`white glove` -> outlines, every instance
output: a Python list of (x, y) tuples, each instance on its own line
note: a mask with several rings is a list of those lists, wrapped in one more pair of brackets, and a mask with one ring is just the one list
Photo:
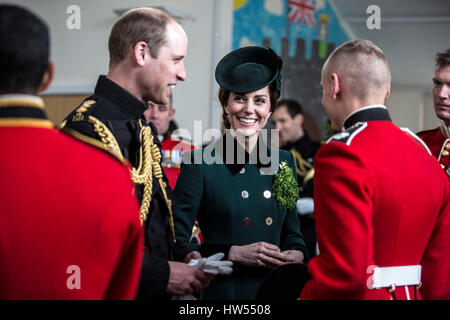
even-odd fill
[[(224, 257), (224, 253), (217, 253), (207, 258), (195, 259), (191, 259), (188, 264), (189, 265), (197, 268), (206, 273), (217, 275), (227, 275), (231, 274), (233, 270), (232, 268), (233, 262), (226, 260), (220, 261)], [(197, 300), (195, 296), (191, 294), (188, 294), (183, 296), (176, 296), (172, 297), (172, 300)]]
[(299, 215), (306, 215), (314, 213), (314, 202), (313, 198), (302, 198), (298, 200), (297, 201), (296, 205)]
[(207, 258), (195, 259), (190, 260), (189, 265), (197, 268), (206, 273), (217, 275), (227, 275), (231, 274), (233, 270), (232, 268), (233, 262), (226, 260), (220, 260), (224, 257), (224, 253), (217, 253)]

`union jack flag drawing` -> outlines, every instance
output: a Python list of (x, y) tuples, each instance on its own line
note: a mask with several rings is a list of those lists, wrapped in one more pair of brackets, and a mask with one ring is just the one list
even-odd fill
[(288, 18), (290, 22), (298, 22), (302, 24), (306, 24), (311, 27), (315, 27), (315, 20), (314, 16), (315, 8), (315, 0), (288, 0), (289, 7)]

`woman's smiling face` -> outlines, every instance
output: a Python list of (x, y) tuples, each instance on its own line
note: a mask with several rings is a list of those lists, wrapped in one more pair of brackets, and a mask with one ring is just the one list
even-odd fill
[(259, 133), (262, 128), (266, 125), (267, 121), (271, 114), (270, 110), (271, 106), (269, 87), (267, 86), (263, 88), (253, 92), (242, 94), (230, 92), (227, 105), (223, 107), (227, 113), (231, 128), (241, 135), (248, 136), (252, 136)]

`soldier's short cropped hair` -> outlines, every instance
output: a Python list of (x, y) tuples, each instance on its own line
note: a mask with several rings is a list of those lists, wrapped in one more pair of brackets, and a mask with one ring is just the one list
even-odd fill
[(166, 27), (169, 22), (173, 21), (178, 22), (174, 17), (160, 10), (152, 8), (131, 9), (123, 15), (114, 25), (111, 31), (108, 44), (110, 56), (110, 65), (113, 65), (125, 59), (129, 52), (137, 43), (142, 41), (146, 43), (150, 49), (150, 53), (153, 58), (157, 57), (159, 53), (159, 49), (166, 43)]
[(292, 99), (282, 99), (277, 102), (275, 110), (281, 107), (285, 106), (287, 110), (291, 117), (292, 118), (299, 114), (304, 114), (303, 108), (301, 104), (297, 101)]
[(385, 55), (382, 50), (371, 41), (362, 39), (357, 39), (355, 40), (347, 41), (340, 45), (332, 52), (331, 56), (336, 57), (342, 54), (349, 54), (347, 55), (358, 53), (369, 55), (373, 55), (379, 58), (384, 61), (386, 61)]
[(28, 10), (22, 7), (15, 5), (2, 4), (0, 7), (0, 93), (28, 93), (35, 94), (49, 65), (50, 39), (49, 30), (45, 22)]
[(450, 65), (450, 48), (446, 50), (441, 52), (438, 52), (435, 57), (436, 67), (436, 69), (442, 68), (447, 66)]
[(327, 74), (334, 72), (338, 73), (346, 79), (348, 89), (358, 98), (363, 100), (373, 95), (384, 94), (386, 90), (390, 90), (391, 75), (387, 60), (382, 50), (372, 42), (368, 40), (357, 39), (345, 42), (335, 49), (327, 60)]

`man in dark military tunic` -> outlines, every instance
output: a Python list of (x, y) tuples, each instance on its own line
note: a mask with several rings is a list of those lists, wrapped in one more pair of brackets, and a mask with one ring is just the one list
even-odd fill
[(303, 127), (304, 113), (301, 104), (289, 98), (278, 101), (271, 118), (275, 128), (279, 130), (281, 149), (290, 151), (294, 157), (296, 166), (296, 170), (301, 191), (300, 194), (301, 198), (298, 202), (297, 207), (300, 217), (301, 232), (307, 245), (310, 257), (315, 256), (316, 250), (316, 236), (314, 220), (313, 185), (313, 178), (314, 174), (313, 161), (314, 157), (320, 146), (320, 143), (311, 140), (308, 134)]
[[(136, 195), (140, 202), (140, 216), (146, 232), (143, 266), (138, 294), (138, 298), (167, 298), (173, 295), (182, 295), (198, 292), (209, 283), (211, 276), (183, 263), (172, 261), (184, 259), (186, 251), (176, 243), (172, 214), (174, 207), (171, 190), (166, 176), (161, 168), (161, 147), (155, 126), (146, 122), (143, 114), (147, 107), (145, 101), (152, 100), (159, 104), (169, 104), (171, 86), (175, 86), (178, 81), (185, 81), (185, 71), (183, 61), (186, 54), (187, 37), (183, 29), (175, 19), (157, 9), (139, 8), (128, 12), (118, 20), (112, 29), (109, 40), (110, 64), (108, 76), (100, 76), (94, 93), (69, 115), (61, 125), (62, 129), (80, 139), (91, 143), (109, 151), (121, 159), (127, 159), (132, 166), (131, 175), (136, 187)], [(195, 256), (188, 255), (186, 261)]]

